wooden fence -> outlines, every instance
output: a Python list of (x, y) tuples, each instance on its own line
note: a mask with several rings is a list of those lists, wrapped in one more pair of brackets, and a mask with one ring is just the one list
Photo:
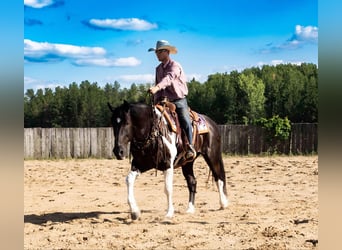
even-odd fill
[[(114, 141), (113, 130), (109, 127), (103, 128), (24, 128), (24, 159), (73, 158), (113, 158), (112, 152)], [(222, 148), (223, 153), (240, 155), (255, 154), (272, 153), (276, 152), (280, 154), (308, 154), (317, 153), (318, 140), (317, 135), (317, 124), (300, 123), (302, 124), (292, 124), (292, 131), (289, 140), (272, 142), (268, 141), (264, 130), (260, 127), (248, 125), (219, 125), (221, 134)]]
[(264, 129), (258, 126), (246, 125), (219, 125), (221, 136), (222, 148), (222, 152), (230, 154), (246, 155), (249, 154), (277, 153), (282, 154), (310, 154), (317, 153), (318, 141), (317, 123), (298, 123), (291, 125), (291, 134), (289, 139), (283, 141), (269, 140)]

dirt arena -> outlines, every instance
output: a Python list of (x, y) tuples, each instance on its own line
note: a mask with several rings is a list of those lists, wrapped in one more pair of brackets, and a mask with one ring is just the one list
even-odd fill
[(266, 157), (247, 157), (225, 156), (224, 161), (226, 170), (229, 205), (227, 209), (219, 210), (219, 197), (216, 187), (211, 179), (207, 183), (209, 171), (203, 159), (199, 158), (195, 163), (195, 172), (197, 179), (196, 212), (192, 214), (185, 214), (188, 201), (188, 190), (180, 169), (175, 169), (174, 188), (174, 198), (175, 215), (173, 219), (165, 219), (166, 207), (166, 199), (162, 172), (150, 171), (139, 176), (135, 186), (135, 197), (142, 212), (141, 219), (131, 222), (127, 201), (125, 178), (130, 166), (128, 161), (86, 159), (88, 160), (48, 160), (40, 161), (34, 160), (24, 161), (24, 249), (250, 249), (318, 249), (318, 156)]

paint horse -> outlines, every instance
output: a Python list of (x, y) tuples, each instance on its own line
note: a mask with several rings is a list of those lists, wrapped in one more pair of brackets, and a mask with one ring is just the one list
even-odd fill
[[(165, 184), (164, 192), (166, 193), (168, 205), (166, 217), (173, 218), (174, 210), (172, 198), (173, 186), (173, 172), (175, 167), (182, 167), (182, 172), (186, 180), (189, 193), (189, 201), (187, 213), (195, 213), (195, 197), (197, 181), (194, 175), (193, 166), (195, 159), (187, 162), (180, 160), (181, 153), (177, 155), (177, 143), (179, 136), (170, 128), (169, 123), (163, 114), (157, 106), (153, 106), (142, 103), (129, 103), (124, 101), (122, 105), (114, 108), (108, 103), (108, 106), (112, 113), (111, 121), (115, 139), (115, 144), (113, 150), (114, 154), (118, 160), (124, 159), (131, 154), (132, 158), (130, 171), (126, 177), (126, 181), (128, 193), (128, 203), (130, 207), (131, 217), (134, 220), (138, 219), (141, 213), (134, 196), (134, 182), (139, 174), (154, 168), (164, 172)], [(220, 136), (217, 124), (207, 116), (201, 115), (206, 120), (208, 127), (208, 132), (203, 134), (198, 133), (194, 135), (194, 144), (197, 154), (196, 159), (199, 155), (203, 156), (211, 171), (218, 188), (221, 208), (227, 207), (228, 203), (227, 197), (225, 172), (222, 158)]]

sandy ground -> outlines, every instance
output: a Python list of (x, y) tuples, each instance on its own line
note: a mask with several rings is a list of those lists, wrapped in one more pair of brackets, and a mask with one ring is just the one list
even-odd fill
[(193, 215), (185, 213), (188, 201), (188, 190), (180, 169), (175, 169), (174, 196), (175, 215), (173, 219), (165, 219), (166, 207), (166, 198), (164, 191), (163, 173), (152, 170), (139, 176), (136, 182), (135, 195), (142, 214), (139, 220), (132, 222), (126, 200), (126, 191), (125, 178), (130, 166), (128, 160), (66, 160), (24, 161), (24, 249), (250, 249), (318, 249), (318, 156), (298, 157), (231, 157), (225, 156), (224, 160), (227, 177), (228, 196), (230, 204), (226, 210), (219, 210), (219, 197), (216, 187), (208, 177), (208, 168), (203, 159), (199, 158), (195, 164), (195, 172), (198, 183), (196, 202), (196, 211)]

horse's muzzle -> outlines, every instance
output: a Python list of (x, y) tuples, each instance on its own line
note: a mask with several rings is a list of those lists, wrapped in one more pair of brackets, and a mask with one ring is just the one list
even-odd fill
[(122, 160), (125, 159), (126, 155), (125, 156), (125, 151), (120, 147), (114, 147), (113, 152), (116, 157), (118, 160)]

